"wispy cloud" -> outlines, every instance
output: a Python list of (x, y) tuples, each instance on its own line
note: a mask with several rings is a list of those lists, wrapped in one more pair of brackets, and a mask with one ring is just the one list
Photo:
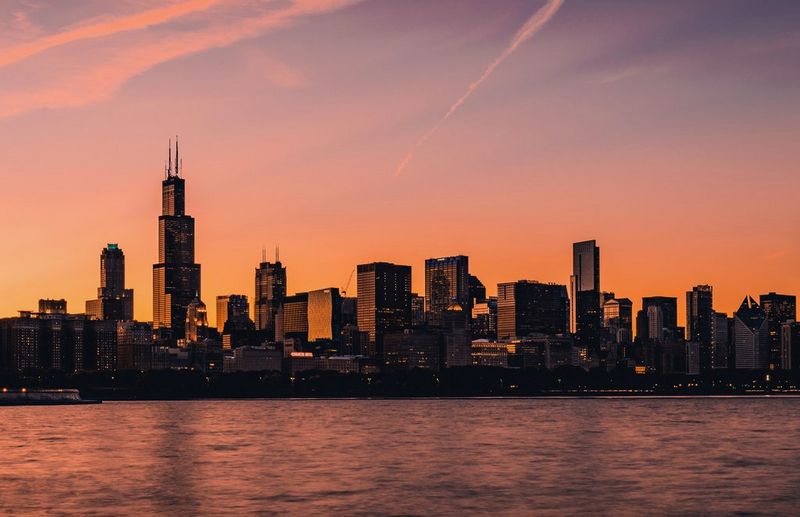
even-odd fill
[(549, 0), (546, 4), (534, 13), (518, 31), (510, 43), (500, 55), (491, 62), (480, 77), (469, 85), (461, 97), (456, 100), (438, 122), (419, 138), (409, 150), (395, 171), (395, 175), (399, 176), (412, 160), (416, 149), (430, 139), (443, 123), (453, 115), (468, 99), (472, 94), (485, 80), (489, 78), (496, 68), (506, 60), (520, 46), (540, 30), (557, 12), (565, 0)]
[[(120, 32), (136, 30), (163, 23), (188, 14), (207, 9), (213, 5), (216, 0), (190, 0), (163, 7), (148, 10), (126, 16), (118, 17), (69, 29), (55, 34), (44, 36), (33, 41), (0, 51), (0, 67), (4, 67), (34, 56), (49, 49), (83, 40), (106, 37)], [(20, 12), (16, 15), (24, 18), (24, 13)]]
[[(78, 46), (71, 58), (79, 65), (62, 67), (48, 75), (47, 70), (36, 84), (26, 84), (11, 91), (0, 86), (0, 117), (14, 116), (34, 109), (76, 107), (106, 100), (131, 78), (159, 64), (208, 49), (224, 47), (288, 24), (299, 18), (333, 11), (355, 3), (360, 0), (295, 0), (290, 4), (271, 2), (266, 4), (247, 0), (228, 0), (216, 4), (211, 0), (186, 1), (166, 8), (154, 9), (42, 37), (30, 43), (0, 51), (0, 68), (25, 64), (28, 60), (45, 58), (48, 52), (72, 50), (71, 43)], [(170, 31), (165, 22), (206, 11), (188, 27)], [(273, 71), (278, 70), (277, 83), (293, 84), (298, 81), (284, 65), (271, 63)], [(139, 31), (141, 36), (115, 41), (121, 32)], [(85, 47), (88, 39), (104, 38), (104, 44)], [(153, 25), (161, 25), (157, 34), (151, 32)]]

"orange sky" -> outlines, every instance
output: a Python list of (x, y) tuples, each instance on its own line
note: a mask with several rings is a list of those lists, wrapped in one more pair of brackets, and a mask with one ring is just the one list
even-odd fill
[(180, 133), (189, 211), (197, 220), (197, 257), (202, 266), (203, 299), (211, 308), (217, 294), (253, 293), (253, 273), (263, 246), (280, 245), (291, 292), (344, 284), (357, 263), (382, 260), (414, 265), (414, 289), (423, 291), (423, 261), (427, 257), (467, 253), (473, 271), (494, 293), (497, 282), (526, 278), (568, 284), (572, 241), (596, 238), (602, 250), (602, 288), (633, 299), (637, 309), (643, 295), (677, 295), (683, 321), (684, 291), (701, 282), (715, 286), (715, 309), (731, 313), (746, 293), (800, 292), (798, 220), (798, 125), (800, 114), (800, 8), (795, 2), (566, 2), (545, 26), (518, 47), (416, 151), (400, 176), (394, 174), (403, 158), (503, 51), (544, 1), (364, 0), (109, 2), (82, 0), (73, 3), (12, 1), (0, 7), (0, 251), (0, 316), (35, 307), (40, 297), (65, 297), (76, 313), (97, 292), (100, 248), (117, 241), (126, 253), (128, 286), (135, 289), (137, 319), (152, 318), (151, 268), (157, 257), (157, 220), (167, 139)]

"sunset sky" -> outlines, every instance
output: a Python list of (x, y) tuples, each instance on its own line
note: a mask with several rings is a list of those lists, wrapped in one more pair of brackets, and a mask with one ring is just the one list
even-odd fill
[[(413, 265), (414, 290), (424, 292), (423, 259), (454, 254), (469, 254), (471, 270), (495, 293), (497, 282), (528, 279), (568, 284), (572, 242), (595, 238), (601, 248), (601, 288), (632, 299), (637, 311), (643, 295), (679, 296), (680, 322), (685, 321), (684, 292), (699, 283), (713, 284), (715, 310), (732, 312), (744, 296), (774, 291), (800, 294), (800, 1), (622, 1), (466, 0), (123, 0), (12, 0), (0, 3), (0, 317), (33, 308), (40, 297), (66, 297), (71, 312), (81, 312), (99, 285), (99, 252), (108, 242), (117, 242), (126, 254), (128, 287), (135, 288), (137, 320), (152, 318), (152, 265), (157, 259), (157, 220), (168, 139), (179, 134), (187, 184), (187, 212), (197, 220), (197, 261), (202, 264), (203, 297), (214, 321), (214, 298), (220, 294), (254, 294), (253, 275), (263, 247), (280, 246), (290, 292), (344, 285), (356, 264), (380, 260)], [(502, 60), (451, 115), (446, 113), (506, 50), (522, 26), (547, 5), (553, 16)]]

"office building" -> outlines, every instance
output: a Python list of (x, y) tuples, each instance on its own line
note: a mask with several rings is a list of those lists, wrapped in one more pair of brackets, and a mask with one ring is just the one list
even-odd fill
[(153, 267), (153, 327), (159, 334), (172, 342), (185, 338), (186, 314), (189, 304), (196, 298), (201, 297), (200, 265), (195, 263), (195, 220), (185, 213), (185, 180), (180, 176), (181, 166), (177, 140), (176, 142), (174, 172), (173, 172), (171, 147), (165, 178), (162, 183), (162, 214), (159, 218), (159, 260)]
[(603, 305), (603, 326), (610, 339), (616, 343), (630, 343), (632, 340), (632, 327), (633, 323), (632, 308), (632, 300), (625, 298), (613, 298), (606, 301)]
[(770, 345), (770, 351), (769, 368), (774, 369), (781, 368), (781, 350), (782, 344), (781, 339), (782, 325), (787, 322), (796, 320), (796, 297), (792, 295), (787, 295), (771, 292), (769, 293), (760, 295), (759, 303), (766, 315), (768, 324)]
[(308, 341), (309, 331), (308, 309), (309, 301), (309, 293), (298, 293), (294, 295), (285, 297), (280, 305), (276, 322), (276, 341), (282, 343), (291, 339), (298, 343), (298, 348), (302, 348)]
[(200, 342), (208, 337), (208, 321), (206, 305), (196, 296), (187, 307), (185, 326), (185, 341), (187, 344)]
[(133, 289), (125, 289), (125, 257), (121, 248), (115, 243), (110, 243), (101, 251), (100, 260), (100, 286), (97, 292), (97, 298), (86, 302), (86, 315), (92, 319), (103, 320), (132, 321), (134, 317), (133, 310), (134, 304)]
[(442, 324), (442, 315), (452, 303), (456, 303), (466, 310), (470, 310), (471, 304), (469, 285), (469, 264), (468, 257), (460, 255), (451, 257), (433, 258), (425, 260), (425, 290), (426, 318), (429, 325), (437, 326)]
[(712, 339), (713, 299), (713, 291), (711, 286), (707, 285), (698, 285), (686, 293), (686, 306), (687, 316), (686, 339), (700, 344), (705, 347), (710, 346)]
[(40, 314), (59, 315), (67, 314), (67, 303), (65, 299), (40, 299), (38, 303)]
[(251, 322), (249, 315), (250, 309), (247, 295), (232, 294), (230, 295), (221, 295), (216, 297), (216, 325), (217, 331), (221, 334), (225, 333), (226, 323), (230, 322), (233, 328), (249, 327)]
[(498, 284), (497, 311), (497, 335), (499, 339), (506, 339), (523, 338), (533, 333), (554, 334), (563, 334), (568, 333), (569, 325), (570, 303), (567, 295), (567, 289), (564, 285), (540, 283), (535, 281), (521, 280), (521, 281)]
[(781, 340), (782, 338), (781, 349), (781, 368), (785, 370), (797, 370), (800, 366), (800, 323), (790, 320), (782, 324)]
[(770, 353), (770, 346), (768, 322), (765, 311), (749, 296), (744, 298), (743, 302), (734, 315), (734, 331), (735, 365), (736, 369), (765, 369), (769, 367)]
[(731, 342), (731, 334), (730, 329), (731, 325), (730, 318), (724, 313), (714, 312), (712, 316), (712, 334), (711, 357), (711, 369), (726, 369), (730, 367), (730, 360), (733, 354), (730, 354)]
[(276, 321), (280, 307), (287, 294), (287, 283), (286, 268), (281, 264), (277, 250), (275, 262), (267, 262), (265, 255), (255, 272), (255, 297), (254, 302), (255, 322), (256, 330), (265, 331), (267, 339), (271, 341), (276, 340)]
[(412, 327), (422, 326), (426, 324), (425, 301), (425, 296), (420, 296), (416, 293), (411, 293), (411, 312), (412, 310), (411, 323)]
[(473, 305), (477, 303), (482, 303), (487, 300), (487, 296), (486, 289), (484, 285), (477, 276), (471, 275), (468, 275), (469, 297)]
[(508, 351), (506, 343), (485, 339), (472, 340), (471, 348), (472, 354), (472, 364), (475, 366), (487, 366), (504, 368), (508, 368)]
[(602, 313), (600, 283), (600, 250), (595, 240), (573, 243), (573, 273), (570, 278), (570, 329), (575, 335), (579, 346), (589, 347), (596, 346), (600, 340), (602, 324)]
[[(653, 296), (650, 297), (643, 297), (642, 302), (642, 310), (646, 316), (644, 328), (637, 328), (637, 336), (643, 336), (650, 339), (669, 340), (679, 339), (680, 333), (677, 324), (677, 297)], [(658, 321), (650, 321), (650, 314), (661, 319)], [(652, 307), (657, 307), (659, 311), (648, 311)]]
[(129, 369), (142, 370), (146, 370), (151, 369), (152, 365), (153, 331), (151, 323), (147, 323), (132, 321), (119, 321), (117, 324), (117, 368), (121, 370)]
[(442, 363), (441, 356), (441, 333), (426, 329), (409, 329), (405, 330), (391, 330), (384, 332), (382, 337), (384, 362), (387, 368), (406, 369), (413, 369), (417, 368), (438, 371)]
[(493, 340), (497, 338), (497, 297), (490, 297), (482, 302), (476, 302), (472, 308), (472, 318), (471, 327), (473, 339), (486, 339)]
[(385, 333), (403, 331), (411, 326), (411, 267), (406, 265), (398, 265), (382, 262), (362, 264), (357, 267), (358, 304), (358, 328), (368, 333), (370, 342), (376, 354), (382, 354), (382, 338)]
[(698, 285), (686, 293), (686, 340), (699, 344), (701, 370), (706, 371), (712, 368), (712, 361), (713, 307), (713, 291), (710, 285)]
[(334, 341), (339, 342), (341, 338), (341, 329), (342, 301), (338, 288), (328, 288), (308, 292), (307, 310), (308, 342), (321, 341)]

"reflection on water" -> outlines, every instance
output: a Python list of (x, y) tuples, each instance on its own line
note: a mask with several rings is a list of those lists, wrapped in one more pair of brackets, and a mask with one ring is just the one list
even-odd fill
[(329, 400), (144, 402), (62, 407), (24, 407), (0, 409), (0, 513), (194, 514), (259, 513), (345, 514), (604, 513), (794, 513), (800, 498), (800, 398), (708, 399)]

